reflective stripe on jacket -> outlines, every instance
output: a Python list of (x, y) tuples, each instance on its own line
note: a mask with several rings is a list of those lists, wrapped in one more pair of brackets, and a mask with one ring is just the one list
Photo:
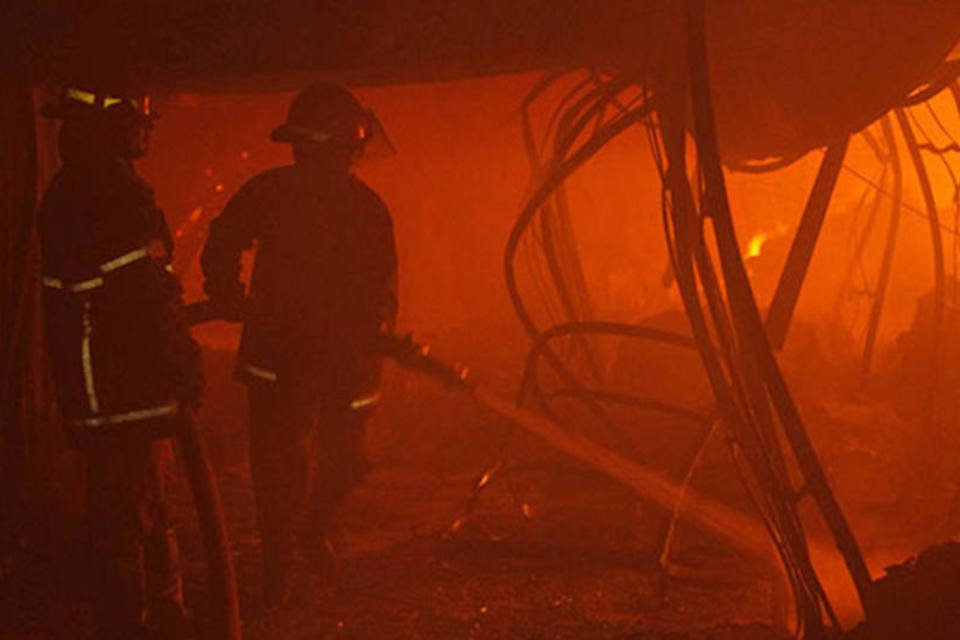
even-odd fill
[(149, 423), (153, 425), (175, 414), (178, 406), (198, 403), (202, 382), (199, 351), (181, 317), (180, 284), (168, 267), (172, 245), (162, 213), (155, 206), (152, 192), (127, 163), (118, 161), (90, 166), (67, 165), (57, 174), (43, 199), (41, 221), (45, 317), (47, 340), (60, 407), (69, 428), (91, 431)]

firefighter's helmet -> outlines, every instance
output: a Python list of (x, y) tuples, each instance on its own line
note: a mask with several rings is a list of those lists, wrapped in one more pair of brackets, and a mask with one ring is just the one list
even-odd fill
[(300, 141), (356, 147), (364, 150), (364, 157), (371, 157), (371, 144), (375, 155), (391, 155), (394, 150), (373, 110), (364, 107), (350, 91), (338, 85), (327, 83), (315, 83), (301, 91), (293, 100), (288, 111), (286, 121), (271, 132), (270, 137), (274, 142), (289, 143)]
[(133, 114), (147, 121), (155, 119), (157, 115), (149, 95), (132, 96), (124, 92), (99, 91), (95, 89), (69, 85), (62, 88), (56, 99), (42, 107), (41, 112), (46, 117), (57, 119), (65, 119), (75, 115), (87, 115), (97, 113), (109, 115), (116, 113)]
[(56, 99), (43, 106), (41, 112), (44, 116), (65, 121), (60, 130), (60, 153), (64, 160), (106, 155), (135, 159), (143, 157), (147, 152), (154, 119), (158, 117), (148, 93), (131, 88), (130, 83), (116, 82), (97, 83), (88, 79), (87, 84), (69, 82), (64, 84)]

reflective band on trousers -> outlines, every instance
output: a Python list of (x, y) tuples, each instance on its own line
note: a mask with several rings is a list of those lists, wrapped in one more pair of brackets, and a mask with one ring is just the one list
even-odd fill
[(90, 314), (91, 305), (89, 300), (84, 300), (82, 321), (83, 333), (81, 343), (81, 356), (84, 384), (89, 406), (89, 410), (94, 414), (99, 413), (99, 403), (95, 387), (91, 348), (92, 324)]
[(277, 378), (277, 374), (275, 372), (252, 365), (244, 363), (243, 368), (246, 372), (255, 377), (266, 381), (276, 382)]
[(381, 392), (377, 392), (370, 395), (357, 398), (350, 403), (350, 409), (357, 410), (379, 403), (381, 399)]
[(104, 416), (100, 416), (74, 420), (73, 424), (80, 426), (91, 427), (98, 427), (133, 422), (171, 415), (177, 412), (178, 406), (176, 402), (167, 404), (151, 408)]

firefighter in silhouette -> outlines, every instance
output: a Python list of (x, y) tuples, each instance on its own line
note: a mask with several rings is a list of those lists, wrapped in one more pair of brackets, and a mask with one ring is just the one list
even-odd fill
[(179, 638), (186, 632), (176, 540), (164, 501), (164, 478), (172, 453), (167, 439), (178, 420), (190, 419), (202, 388), (199, 351), (182, 320), (180, 284), (169, 268), (173, 244), (163, 216), (155, 204), (152, 189), (137, 174), (132, 162), (145, 154), (153, 121), (149, 99), (109, 87), (86, 84), (66, 87), (58, 99), (43, 108), (44, 115), (62, 120), (59, 142), (62, 166), (42, 199), (40, 224), (45, 315), (48, 345), (58, 400), (70, 441), (86, 455), (92, 603), (98, 639)]
[[(390, 212), (378, 195), (352, 173), (353, 164), (364, 154), (378, 124), (371, 111), (364, 109), (349, 91), (331, 84), (315, 84), (302, 91), (292, 102), (286, 122), (271, 132), (272, 141), (291, 144), (295, 163), (265, 171), (246, 182), (212, 223), (201, 259), (207, 295), (221, 317), (244, 321), (236, 374), (248, 386), (250, 462), (263, 552), (265, 597), (268, 605), (278, 604), (285, 596), (291, 544), (297, 533), (306, 551), (319, 560), (332, 561), (326, 534), (336, 508), (366, 469), (362, 448), (365, 421), (379, 399), (380, 359), (374, 348), (379, 333), (392, 330), (397, 311), (397, 263)], [(242, 251), (257, 246), (248, 298), (240, 279)]]

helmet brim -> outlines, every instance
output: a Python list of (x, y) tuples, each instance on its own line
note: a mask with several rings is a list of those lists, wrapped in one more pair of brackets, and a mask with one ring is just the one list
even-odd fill
[[(376, 160), (396, 155), (397, 151), (385, 130), (381, 122), (372, 109), (366, 109), (368, 129), (366, 138), (361, 142), (364, 151), (361, 160)], [(290, 143), (310, 138), (305, 138), (302, 127), (285, 122), (274, 128), (269, 135), (270, 140), (277, 143)]]
[[(42, 106), (39, 111), (41, 115), (47, 118), (61, 120), (76, 115), (85, 114), (104, 113), (111, 110), (95, 109), (87, 105), (70, 100), (66, 100), (61, 98), (48, 103)], [(156, 113), (148, 114), (137, 114), (141, 117), (151, 122), (160, 118), (160, 114)]]

